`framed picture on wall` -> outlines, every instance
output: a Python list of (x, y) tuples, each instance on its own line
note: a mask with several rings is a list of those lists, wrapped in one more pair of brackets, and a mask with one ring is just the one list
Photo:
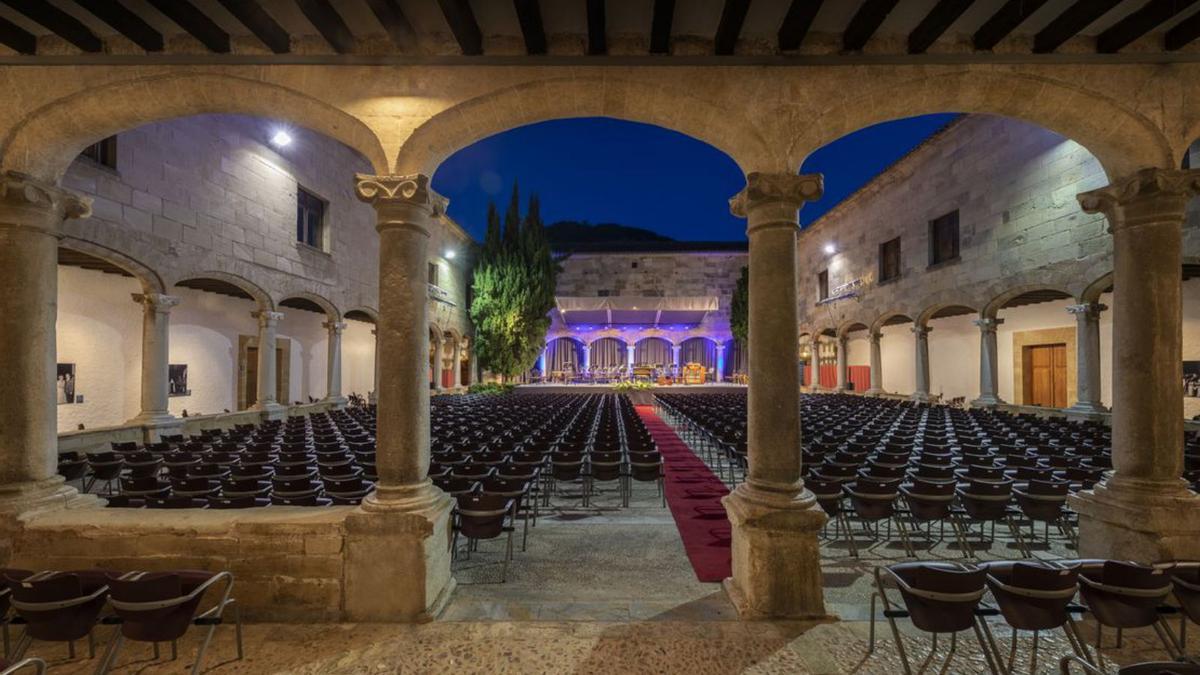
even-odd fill
[(173, 397), (180, 396), (189, 396), (191, 392), (188, 386), (188, 368), (187, 364), (169, 364), (169, 396)]
[(77, 401), (75, 390), (76, 384), (76, 364), (72, 363), (58, 363), (56, 367), (56, 395), (58, 404), (73, 404), (82, 400)]
[(1200, 361), (1183, 361), (1183, 374), (1184, 396), (1194, 398), (1200, 398)]

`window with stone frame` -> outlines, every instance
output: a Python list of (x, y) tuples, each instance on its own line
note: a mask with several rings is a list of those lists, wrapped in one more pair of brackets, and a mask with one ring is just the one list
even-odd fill
[(325, 218), (326, 202), (312, 193), (298, 186), (297, 191), (297, 207), (296, 230), (297, 241), (320, 250), (326, 250), (325, 241)]
[(929, 222), (929, 265), (933, 266), (954, 261), (959, 258), (960, 249), (959, 234), (959, 211), (955, 210)]
[(427, 280), (430, 285), (435, 286), (439, 286), (439, 267), (437, 263), (431, 261), (427, 263)]
[(901, 240), (899, 236), (879, 244), (879, 282), (886, 282), (899, 278), (901, 274)]
[(117, 166), (117, 136), (110, 136), (88, 146), (80, 153), (80, 156), (88, 159), (97, 164), (111, 169), (116, 170)]
[(817, 278), (818, 288), (818, 301), (822, 301), (828, 299), (829, 295), (829, 287), (828, 270), (819, 271)]

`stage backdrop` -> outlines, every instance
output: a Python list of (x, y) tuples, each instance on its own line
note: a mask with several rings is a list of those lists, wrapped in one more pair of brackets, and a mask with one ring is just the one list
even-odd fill
[(650, 337), (638, 341), (635, 346), (634, 359), (635, 365), (648, 365), (667, 366), (673, 364), (672, 344), (664, 338)]
[(616, 338), (606, 337), (592, 342), (590, 350), (590, 364), (592, 369), (605, 368), (626, 365), (626, 346), (624, 342)]

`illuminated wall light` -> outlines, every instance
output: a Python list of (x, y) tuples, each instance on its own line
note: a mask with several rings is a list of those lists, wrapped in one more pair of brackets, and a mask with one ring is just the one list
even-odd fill
[(280, 148), (285, 147), (291, 144), (293, 140), (292, 136), (284, 129), (279, 129), (272, 137), (270, 141), (273, 146)]
[(456, 250), (452, 249), (447, 249), (444, 253), (444, 257), (448, 260), (454, 260), (457, 254)]
[(831, 255), (835, 254), (837, 249), (833, 243), (827, 243), (824, 247), (824, 253), (827, 255)]

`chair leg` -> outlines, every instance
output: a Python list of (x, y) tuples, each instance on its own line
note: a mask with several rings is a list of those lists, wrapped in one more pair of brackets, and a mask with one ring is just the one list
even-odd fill
[[(235, 604), (233, 607), (234, 614), (235, 636), (237, 655), (238, 660), (244, 659), (243, 635), (242, 623), (240, 617), (240, 606)], [(172, 657), (174, 660), (176, 646), (175, 641), (172, 641)]]
[(210, 643), (216, 628), (216, 624), (212, 624), (209, 628), (204, 637), (197, 653), (195, 662), (191, 670), (191, 675), (198, 675), (202, 664), (203, 658)]
[(95, 671), (95, 675), (105, 675), (114, 666), (118, 654), (123, 642), (123, 635), (118, 627), (103, 656)]

